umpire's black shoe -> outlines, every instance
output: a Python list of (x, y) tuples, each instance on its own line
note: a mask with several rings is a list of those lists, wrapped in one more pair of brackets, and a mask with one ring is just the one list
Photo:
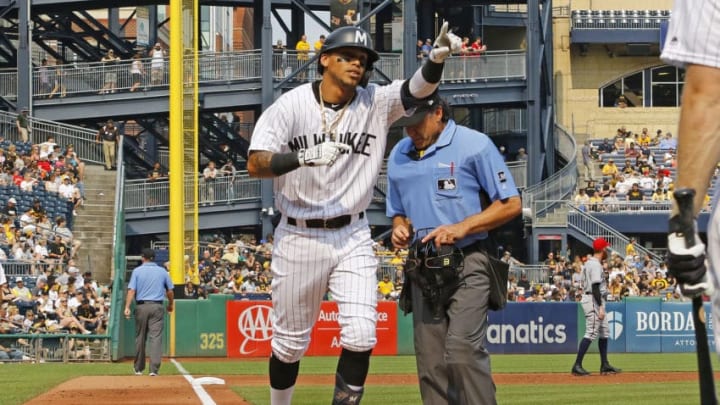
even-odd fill
[(601, 375), (617, 374), (622, 372), (622, 370), (618, 368), (616, 368), (612, 366), (608, 363), (602, 365), (600, 371)]
[(576, 364), (572, 367), (571, 374), (575, 376), (589, 376), (591, 373), (584, 369), (581, 365), (577, 364)]

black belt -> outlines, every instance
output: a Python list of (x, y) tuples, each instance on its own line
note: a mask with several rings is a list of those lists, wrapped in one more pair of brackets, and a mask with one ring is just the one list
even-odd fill
[(137, 305), (148, 304), (152, 303), (155, 304), (163, 304), (163, 301), (155, 301), (143, 300), (139, 300), (135, 302)]
[[(326, 219), (307, 219), (303, 220), (290, 217), (287, 218), (287, 224), (294, 226), (302, 226), (303, 221), (305, 228), (337, 229), (349, 225), (353, 220), (353, 215), (343, 215), (337, 217)], [(364, 218), (364, 212), (362, 212), (357, 215), (358, 220)]]

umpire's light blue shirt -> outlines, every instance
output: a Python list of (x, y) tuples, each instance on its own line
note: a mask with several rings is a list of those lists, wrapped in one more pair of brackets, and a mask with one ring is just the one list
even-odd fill
[[(417, 154), (411, 139), (405, 136), (393, 149), (388, 160), (388, 194), (386, 200), (386, 214), (391, 218), (398, 215), (410, 218), (415, 231), (459, 222), (468, 217), (481, 212), (480, 191), (485, 190), (492, 201), (505, 199), (518, 195), (516, 185), (500, 153), (488, 136), (472, 129), (456, 125), (454, 121), (450, 120), (436, 142), (428, 148), (420, 159), (413, 159)], [(455, 244), (459, 247), (465, 247), (476, 241), (488, 237), (486, 233), (471, 234)]]
[(166, 290), (172, 290), (174, 286), (166, 269), (153, 262), (147, 262), (138, 267), (133, 270), (128, 287), (130, 289), (135, 290), (135, 297), (136, 301), (163, 301), (166, 296)]

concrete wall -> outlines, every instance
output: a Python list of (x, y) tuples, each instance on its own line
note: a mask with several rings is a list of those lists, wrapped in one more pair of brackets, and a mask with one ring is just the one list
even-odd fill
[[(578, 46), (570, 46), (570, 16), (558, 16), (553, 19), (554, 73), (558, 123), (569, 129), (573, 128), (581, 141), (587, 136), (597, 138), (613, 136), (618, 127), (624, 125), (629, 130), (637, 132), (644, 127), (650, 128), (652, 133), (657, 128), (677, 134), (678, 108), (649, 108), (637, 107), (624, 109), (599, 107), (599, 88), (630, 73), (650, 67), (664, 65), (658, 57), (610, 57), (603, 45), (591, 45), (586, 56), (580, 56)], [(569, 6), (571, 10), (592, 9), (671, 9), (672, 0), (656, 1), (636, 0), (629, 8), (626, 1), (612, 0), (594, 1), (590, 0), (576, 1), (554, 1), (553, 7)]]

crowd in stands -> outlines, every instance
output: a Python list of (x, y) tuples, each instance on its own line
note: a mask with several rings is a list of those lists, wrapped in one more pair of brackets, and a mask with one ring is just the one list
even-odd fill
[(46, 266), (41, 274), (35, 277), (19, 276), (12, 279), (12, 285), (2, 273), (0, 289), (0, 334), (64, 333), (73, 334), (104, 334), (107, 328), (111, 288), (100, 285), (94, 280), (90, 271), (81, 272), (74, 260), (70, 259), (65, 270), (59, 270), (54, 266)]
[[(603, 260), (604, 275), (608, 290), (607, 301), (620, 301), (627, 297), (658, 297), (666, 301), (684, 301), (676, 281), (669, 273), (665, 263), (658, 264), (649, 258), (631, 254), (627, 254), (624, 260), (617, 252), (613, 252), (607, 260)], [(520, 273), (519, 279), (514, 275), (510, 275), (508, 285), (508, 300), (518, 302), (580, 302), (584, 293), (581, 283), (581, 275), (583, 264), (588, 258), (577, 255), (571, 260), (550, 252), (543, 264), (547, 270), (547, 279), (540, 282), (531, 282), (525, 272)], [(632, 251), (633, 240), (625, 251)]]
[[(197, 265), (193, 265), (189, 255), (185, 255), (185, 284), (183, 296), (177, 298), (206, 299), (210, 293), (234, 294), (237, 299), (262, 298), (269, 299), (272, 277), (270, 269), (271, 256), (273, 245), (273, 236), (269, 235), (258, 243), (255, 237), (243, 236), (228, 242), (224, 240), (222, 236), (215, 235), (202, 249)], [(169, 268), (169, 263), (164, 264)]]
[[(668, 209), (674, 188), (673, 180), (676, 164), (676, 152), (677, 142), (671, 133), (658, 129), (653, 137), (645, 127), (637, 134), (622, 127), (617, 129), (615, 137), (586, 142), (582, 150), (587, 186), (579, 189), (573, 200), (580, 209), (585, 211), (614, 212), (625, 210)], [(602, 177), (595, 177), (594, 168), (599, 163)], [(705, 199), (708, 204), (710, 200), (709, 194)]]

